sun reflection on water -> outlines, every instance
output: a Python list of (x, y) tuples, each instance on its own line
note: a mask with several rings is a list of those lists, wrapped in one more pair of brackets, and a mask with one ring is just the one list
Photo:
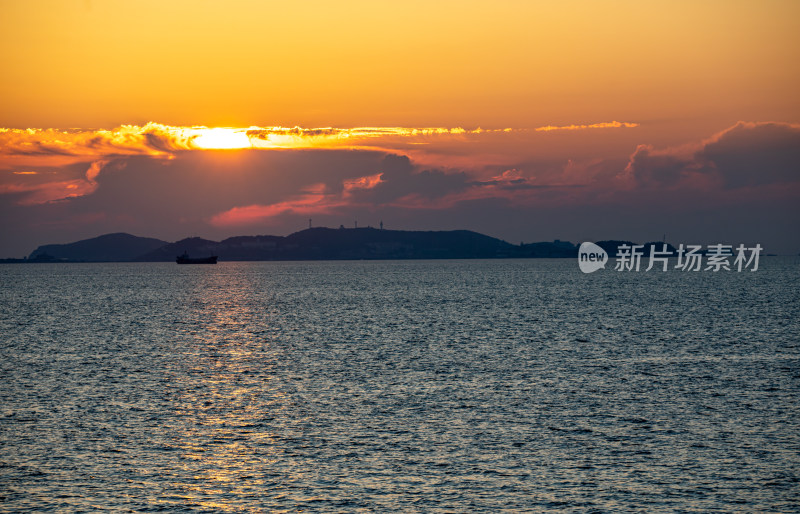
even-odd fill
[(256, 334), (263, 325), (248, 293), (248, 287), (235, 274), (216, 273), (206, 276), (197, 287), (203, 293), (186, 315), (189, 338), (183, 364), (185, 371), (180, 377), (179, 392), (173, 405), (179, 424), (173, 428), (171, 450), (179, 454), (180, 470), (172, 484), (175, 501), (221, 511), (240, 510), (239, 500), (261, 494), (276, 494), (294, 480), (286, 472), (286, 462), (276, 443), (280, 438), (277, 430), (288, 407), (286, 394), (281, 390), (273, 372), (276, 362), (276, 352), (269, 342)]

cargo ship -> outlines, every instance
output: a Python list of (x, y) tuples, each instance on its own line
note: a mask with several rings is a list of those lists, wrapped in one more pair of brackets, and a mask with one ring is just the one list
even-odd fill
[(189, 257), (188, 253), (184, 252), (184, 254), (180, 256), (176, 257), (176, 264), (217, 264), (218, 256), (212, 256), (200, 258), (195, 258)]

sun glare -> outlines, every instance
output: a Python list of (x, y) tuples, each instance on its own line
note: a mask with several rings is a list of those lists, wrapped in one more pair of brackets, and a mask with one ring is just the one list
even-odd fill
[(223, 128), (213, 128), (209, 129), (204, 129), (200, 130), (198, 135), (191, 141), (195, 147), (203, 149), (234, 149), (249, 148), (252, 146), (249, 138), (245, 131), (241, 129)]

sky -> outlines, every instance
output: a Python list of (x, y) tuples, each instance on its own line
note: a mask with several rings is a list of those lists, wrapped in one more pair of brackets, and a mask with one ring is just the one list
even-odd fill
[(641, 242), (666, 239), (674, 244), (760, 244), (771, 253), (798, 254), (800, 241), (800, 1), (599, 2), (595, 1), (390, 2), (38, 1), (0, 0), (0, 233), (0, 257), (22, 257), (42, 244), (66, 243), (117, 231), (175, 241), (192, 235), (217, 240), (236, 235), (287, 234), (313, 226), (379, 226), (407, 230), (470, 229), (515, 243), (560, 239), (574, 242), (623, 239)]

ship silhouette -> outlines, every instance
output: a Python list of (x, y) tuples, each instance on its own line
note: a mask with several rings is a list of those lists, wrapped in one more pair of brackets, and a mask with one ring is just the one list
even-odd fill
[(212, 256), (200, 258), (193, 258), (189, 256), (187, 252), (185, 252), (176, 258), (176, 264), (217, 264), (218, 256)]

